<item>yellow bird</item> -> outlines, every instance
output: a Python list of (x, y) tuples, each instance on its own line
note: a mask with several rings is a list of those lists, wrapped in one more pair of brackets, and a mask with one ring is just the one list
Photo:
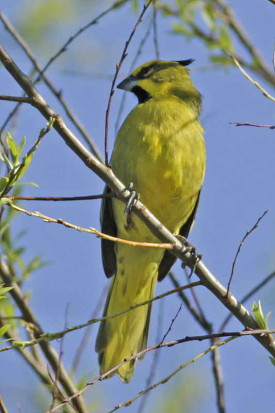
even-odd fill
[[(179, 61), (151, 61), (137, 68), (132, 74), (119, 84), (118, 88), (132, 92), (138, 97), (138, 103), (126, 118), (118, 133), (111, 160), (112, 169), (119, 179), (128, 187), (131, 183), (135, 191), (140, 195), (140, 199), (161, 222), (173, 233), (187, 236), (194, 220), (205, 171), (205, 146), (203, 136), (203, 129), (198, 119), (201, 106), (201, 96), (192, 83), (187, 67), (193, 59)], [(103, 316), (120, 312), (136, 304), (153, 298), (155, 289), (156, 281), (164, 278), (176, 259), (170, 252), (159, 249), (140, 247), (134, 247), (102, 240), (102, 253), (104, 270), (107, 276), (112, 278)], [(99, 354), (100, 373), (104, 373), (128, 357), (146, 348), (151, 311), (151, 305), (145, 305), (117, 317), (101, 322), (96, 343), (96, 350)], [(130, 226), (125, 223), (125, 204), (116, 199), (106, 198), (102, 204), (101, 219), (103, 232), (129, 240), (155, 242), (160, 242), (139, 218), (133, 214)], [(134, 371), (135, 361), (131, 360), (116, 370), (122, 381), (126, 383), (130, 381)], [(106, 193), (111, 191), (106, 187)]]

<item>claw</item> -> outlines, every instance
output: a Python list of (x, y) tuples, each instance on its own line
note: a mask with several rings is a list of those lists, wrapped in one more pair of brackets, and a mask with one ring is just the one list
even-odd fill
[[(179, 235), (176, 235), (177, 238), (184, 244), (185, 248), (185, 253), (190, 253), (192, 256), (194, 260), (194, 264), (189, 275), (189, 278), (191, 278), (192, 274), (193, 274), (199, 261), (201, 261), (202, 257), (202, 254), (199, 253), (195, 246), (194, 246), (188, 242), (185, 241), (187, 240), (183, 237)], [(182, 268), (185, 268), (186, 266), (182, 261)]]
[(139, 199), (139, 194), (137, 194), (137, 192), (133, 190), (133, 183), (130, 183), (127, 189), (128, 190), (131, 192), (130, 196), (125, 209), (125, 228), (127, 229), (132, 225), (132, 221), (131, 216), (132, 208)]

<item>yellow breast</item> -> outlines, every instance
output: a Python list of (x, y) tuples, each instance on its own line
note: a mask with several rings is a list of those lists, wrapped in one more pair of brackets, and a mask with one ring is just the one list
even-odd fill
[[(193, 209), (202, 184), (205, 168), (205, 149), (203, 137), (203, 130), (194, 111), (183, 102), (177, 99), (172, 98), (156, 102), (137, 105), (127, 117), (118, 134), (115, 145), (112, 158), (112, 167), (114, 171), (126, 186), (133, 182), (134, 189), (139, 193), (141, 200), (161, 222), (174, 232), (178, 232), (179, 228), (185, 223)], [(114, 201), (114, 207), (117, 226), (121, 220), (124, 208), (119, 201)]]

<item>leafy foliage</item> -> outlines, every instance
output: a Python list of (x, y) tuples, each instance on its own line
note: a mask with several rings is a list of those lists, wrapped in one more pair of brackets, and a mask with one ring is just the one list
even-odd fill
[(0, 178), (0, 201), (5, 204), (6, 200), (1, 200), (2, 197), (9, 192), (10, 189), (16, 185), (28, 184), (37, 186), (36, 184), (31, 182), (27, 183), (17, 182), (19, 180), (24, 176), (28, 169), (32, 161), (33, 153), (28, 153), (20, 160), (26, 141), (25, 136), (18, 145), (9, 132), (7, 134), (6, 142), (8, 151), (7, 155), (4, 151), (0, 152), (0, 159), (6, 166), (7, 173), (6, 176)]

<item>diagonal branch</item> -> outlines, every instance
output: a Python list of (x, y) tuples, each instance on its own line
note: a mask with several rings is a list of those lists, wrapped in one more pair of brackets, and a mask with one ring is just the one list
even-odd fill
[[(6, 29), (25, 53), (39, 74), (34, 83), (35, 84), (42, 78), (46, 85), (53, 94), (57, 99), (63, 108), (66, 114), (72, 123), (80, 133), (94, 155), (101, 159), (101, 156), (95, 144), (84, 127), (66, 102), (61, 93), (54, 85), (45, 73), (46, 70), (49, 66), (43, 68), (36, 59), (33, 54), (29, 46), (16, 30), (15, 28), (4, 14), (0, 10), (0, 19)], [(11, 113), (12, 117), (17, 111), (21, 103), (20, 100), (16, 100), (19, 102)], [(10, 119), (10, 115), (4, 124), (1, 129), (1, 133), (3, 131)], [(51, 63), (56, 59), (51, 58)], [(99, 15), (95, 20), (99, 18)]]
[[(36, 109), (48, 120), (55, 115), (54, 128), (67, 144), (83, 162), (86, 166), (98, 175), (116, 194), (119, 199), (125, 203), (129, 201), (130, 191), (126, 189), (124, 184), (114, 175), (113, 171), (101, 162), (87, 150), (67, 126), (61, 117), (55, 114), (53, 110), (41, 95), (37, 91), (30, 80), (19, 68), (0, 44), (0, 60), (9, 73), (28, 95), (34, 99)], [(138, 200), (133, 207), (133, 212), (143, 221), (156, 237), (165, 242), (173, 243), (174, 248), (170, 251), (192, 269), (196, 263), (195, 272), (202, 282), (204, 286), (214, 294), (224, 306), (228, 308), (243, 325), (252, 329), (257, 329), (258, 325), (254, 318), (244, 306), (230, 292), (227, 296), (225, 286), (220, 283), (205, 265), (202, 261), (197, 262), (197, 257), (188, 251), (193, 249), (187, 241), (184, 244), (175, 236)], [(263, 335), (255, 337), (270, 353), (274, 358), (275, 354), (275, 342), (268, 336)]]
[(206, 350), (182, 365), (163, 380), (151, 386), (146, 390), (141, 392), (134, 398), (120, 405), (110, 412), (111, 413), (123, 406), (131, 405), (130, 404), (148, 391), (154, 389), (159, 385), (165, 383), (181, 370), (197, 360), (211, 351), (233, 340), (238, 337), (247, 336), (256, 336), (264, 334), (270, 335), (275, 334), (275, 330), (267, 330), (257, 329), (257, 330), (226, 332), (210, 334), (199, 336), (186, 337), (181, 339), (163, 343), (148, 347), (145, 349), (125, 359), (118, 364), (107, 371), (86, 384), (82, 389), (72, 396), (66, 399), (59, 405), (55, 407), (52, 411), (53, 412), (70, 401), (82, 394), (87, 388), (104, 379), (118, 370), (121, 366), (130, 361), (142, 358), (146, 353), (166, 347), (170, 348), (176, 345), (188, 342), (199, 341), (224, 337), (230, 337), (224, 341), (220, 341), (210, 347)]
[(167, 383), (167, 382), (182, 370), (201, 358), (210, 352), (216, 350), (221, 346), (233, 340), (234, 338), (232, 338), (232, 337), (228, 339), (220, 342), (218, 342), (196, 356), (187, 362), (181, 365), (171, 373), (168, 376), (147, 388), (138, 393), (135, 397), (125, 402), (115, 406), (112, 410), (107, 413), (112, 413), (121, 408), (121, 407), (125, 407), (131, 405), (139, 398), (143, 396), (160, 385)]
[(67, 334), (94, 324), (100, 322), (113, 318), (120, 316), (139, 307), (150, 304), (155, 301), (159, 300), (169, 295), (203, 284), (199, 281), (187, 285), (178, 287), (172, 290), (170, 290), (153, 298), (136, 304), (131, 306), (120, 312), (99, 318), (94, 318), (83, 324), (73, 326), (61, 331), (53, 333), (44, 333), (32, 340), (26, 341), (19, 341), (13, 340), (13, 345), (11, 346), (0, 349), (0, 352), (8, 351), (13, 349), (30, 347), (43, 342), (48, 342), (59, 339)]
[(245, 71), (237, 59), (233, 56), (231, 56), (233, 61), (237, 67), (245, 77), (261, 91), (263, 95), (274, 102), (275, 102), (275, 97), (274, 97), (268, 92), (256, 81)]
[(98, 237), (109, 240), (110, 241), (129, 245), (134, 247), (157, 248), (172, 250), (173, 249), (173, 245), (169, 243), (157, 243), (141, 242), (133, 241), (116, 237), (103, 233), (92, 227), (88, 228), (78, 226), (70, 223), (62, 219), (56, 219), (43, 214), (37, 211), (33, 212), (24, 209), (8, 201), (5, 203), (11, 208), (19, 212), (24, 213), (29, 216), (37, 217), (48, 223), (54, 223), (62, 225), (68, 228), (77, 230), (78, 231), (87, 233), (94, 234)]
[(230, 122), (228, 123), (233, 124), (238, 127), (241, 126), (250, 126), (260, 128), (262, 128), (275, 129), (275, 125), (270, 125), (256, 124), (248, 122), (242, 122), (244, 123), (238, 122)]
[[(19, 286), (13, 281), (11, 276), (7, 265), (2, 261), (0, 261), (0, 275), (4, 282), (7, 287), (13, 287), (10, 293), (24, 317), (25, 320), (30, 323), (34, 326), (34, 336), (37, 337), (44, 333), (38, 322), (27, 303), (27, 302)], [(74, 384), (70, 378), (63, 365), (60, 361), (58, 356), (56, 352), (52, 346), (47, 342), (41, 342), (40, 345), (42, 351), (52, 368), (55, 374), (59, 368), (59, 381), (62, 385), (67, 395), (73, 395), (77, 390)], [(88, 413), (83, 399), (78, 397), (74, 399), (73, 404), (79, 413)]]

